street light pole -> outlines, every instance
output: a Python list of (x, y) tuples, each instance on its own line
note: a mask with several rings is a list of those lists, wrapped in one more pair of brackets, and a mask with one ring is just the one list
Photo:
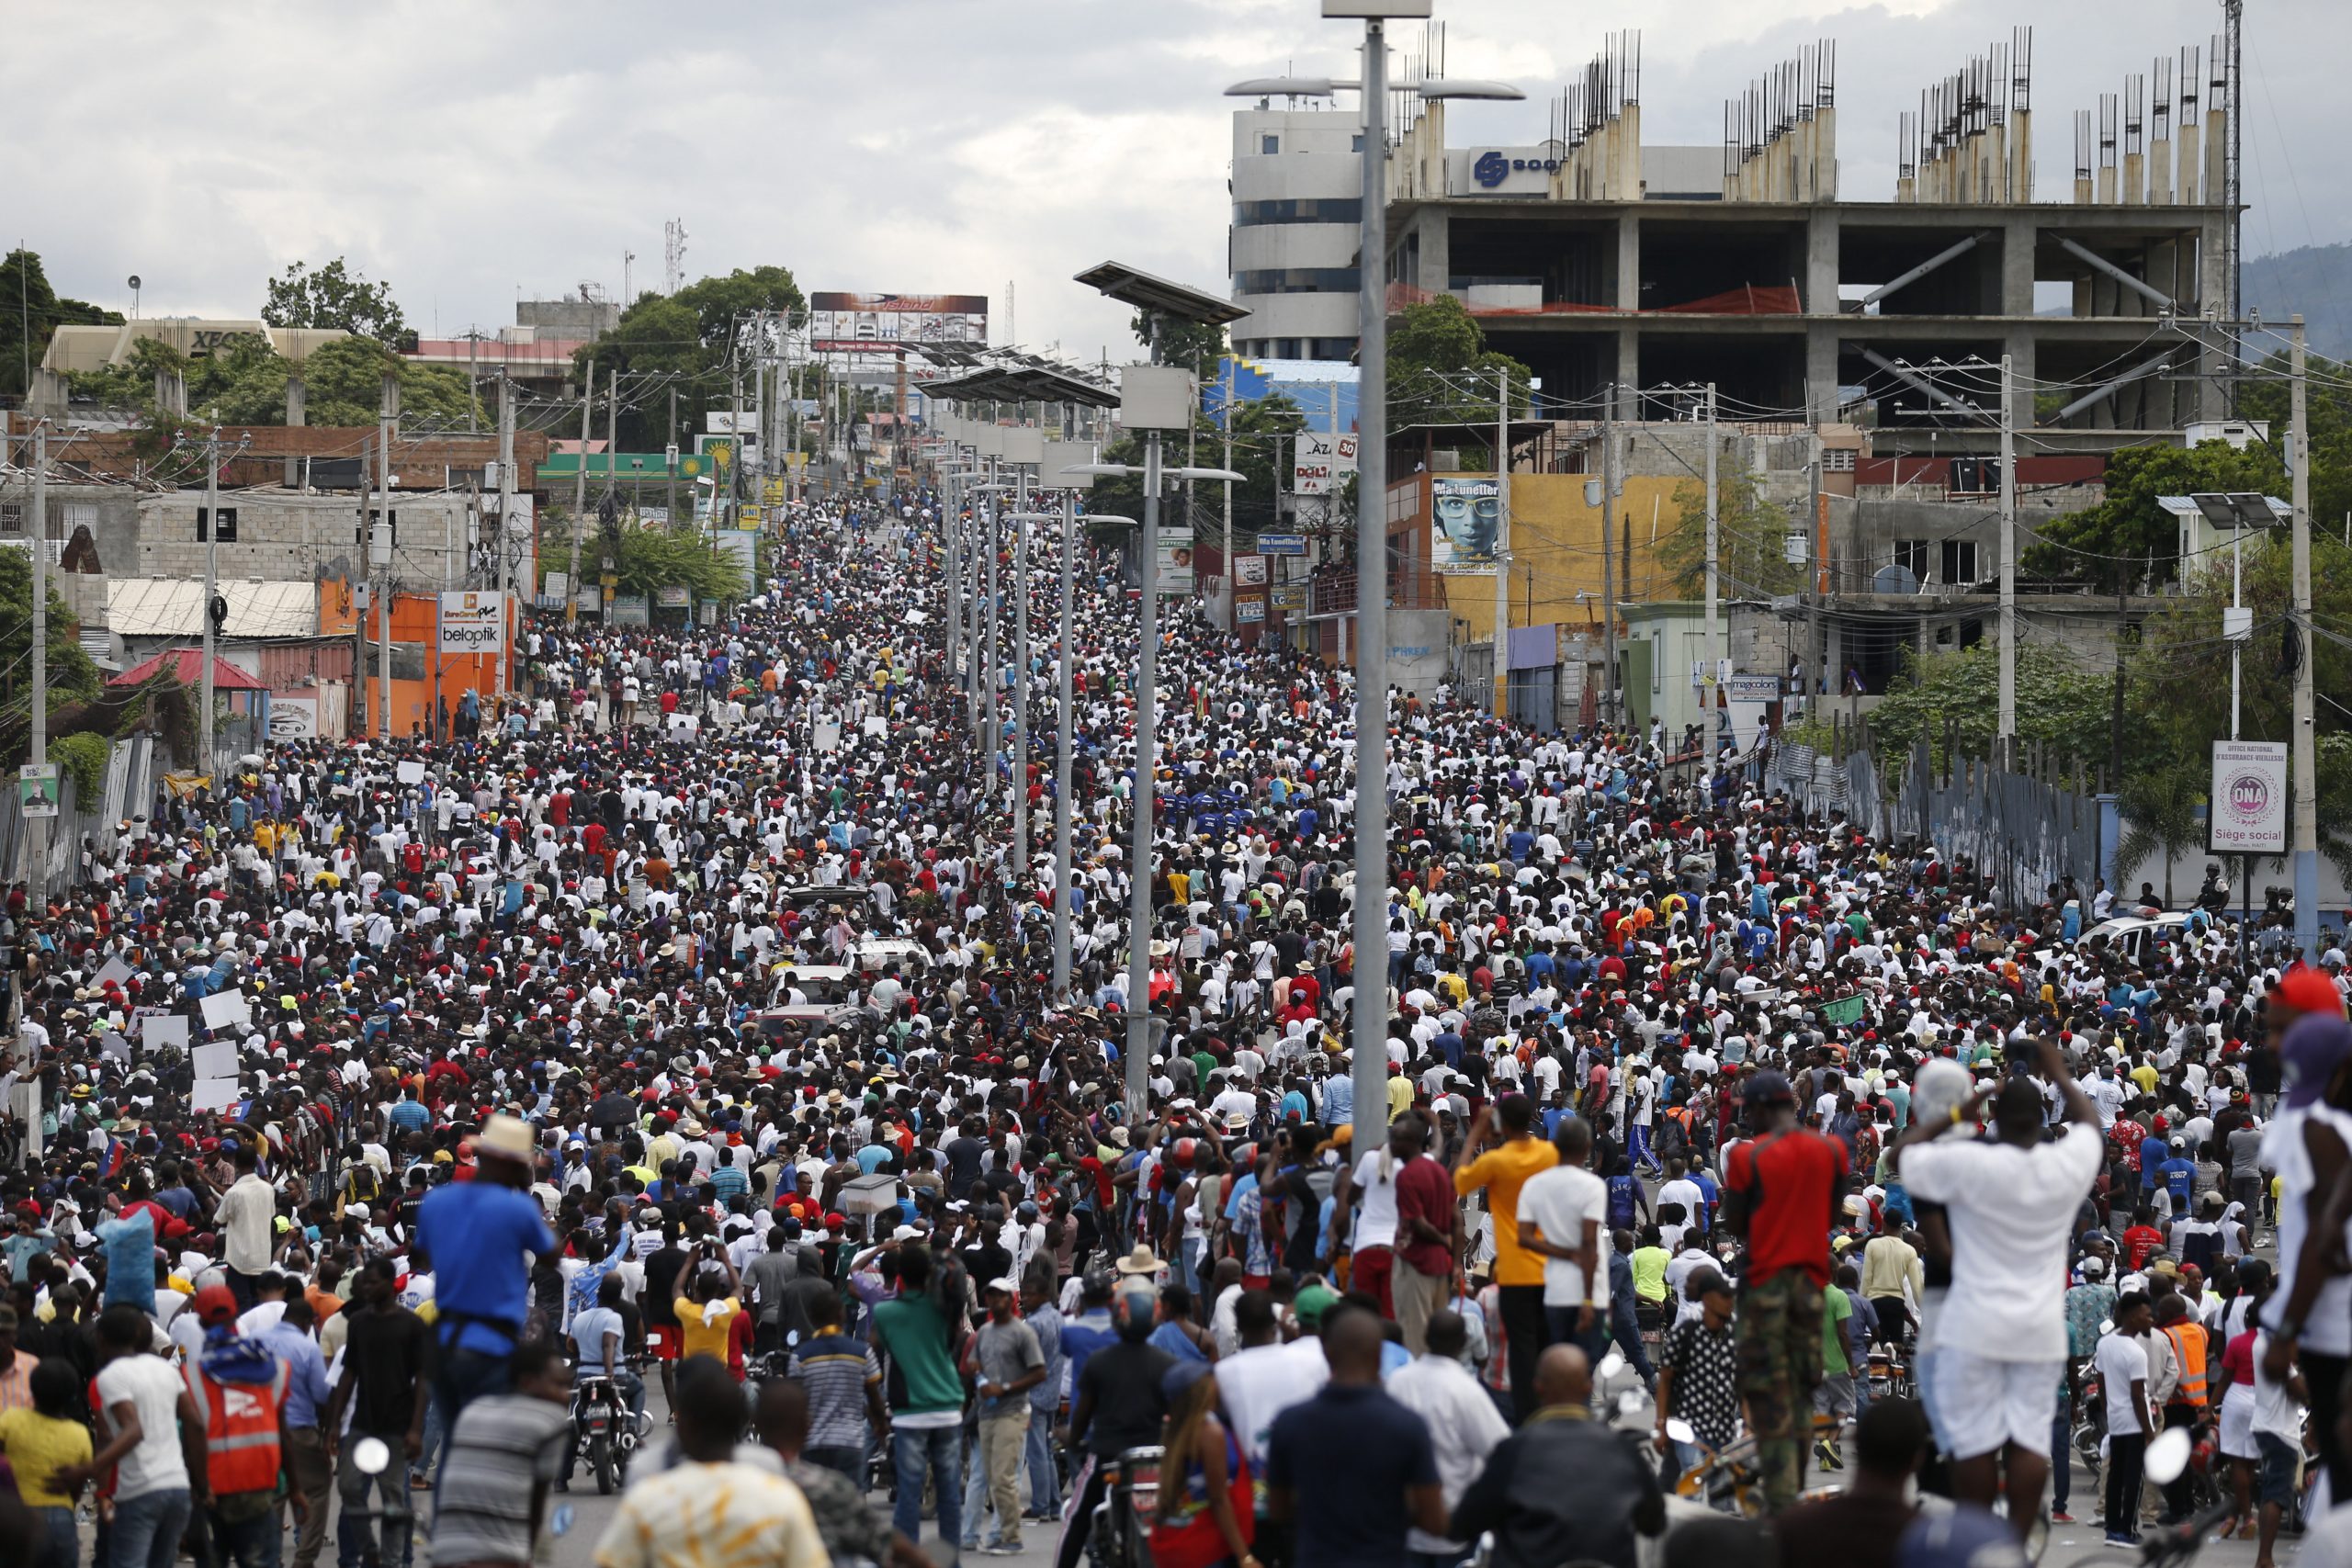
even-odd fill
[(1068, 999), (1071, 976), (1073, 909), (1072, 743), (1074, 718), (1072, 626), (1075, 587), (1076, 491), (1066, 486), (1062, 492), (1061, 523), (1060, 596), (1057, 649), (1058, 716), (1056, 766), (1055, 851), (1057, 873), (1054, 926), (1054, 997), (1061, 1002)]
[[(1134, 696), (1136, 748), (1130, 806), (1131, 843), (1125, 1077), (1130, 1122), (1139, 1126), (1148, 1100), (1149, 1031), (1149, 960), (1153, 834), (1156, 797), (1157, 615), (1157, 558), (1161, 477), (1161, 433), (1155, 427), (1147, 431), (1143, 471), (1145, 502), (1140, 553), (1139, 663)], [(1155, 330), (1152, 359), (1158, 361), (1158, 337)]]
[(1354, 860), (1352, 931), (1351, 1078), (1355, 1137), (1367, 1148), (1377, 1145), (1385, 1128), (1388, 1066), (1386, 1042), (1387, 862), (1386, 734), (1388, 684), (1386, 650), (1387, 546), (1385, 509), (1385, 37), (1381, 18), (1365, 17), (1362, 85), (1363, 135), (1359, 251), (1359, 450), (1357, 565)]

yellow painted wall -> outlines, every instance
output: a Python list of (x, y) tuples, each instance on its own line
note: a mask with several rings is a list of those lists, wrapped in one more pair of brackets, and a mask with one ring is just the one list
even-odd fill
[[(1579, 474), (1513, 474), (1510, 483), (1510, 544), (1511, 552), (1509, 624), (1513, 627), (1600, 619), (1603, 581), (1600, 508), (1585, 505), (1585, 487), (1589, 476)], [(1679, 597), (1665, 570), (1657, 564), (1652, 540), (1663, 540), (1680, 525), (1673, 492), (1683, 480), (1671, 476), (1627, 476), (1616, 504), (1621, 545), (1630, 524), (1632, 598), (1636, 602)], [(1452, 615), (1466, 624), (1463, 639), (1473, 643), (1491, 640), (1494, 617), (1493, 579), (1449, 575), (1446, 580), (1446, 602)], [(1626, 566), (1616, 561), (1621, 589)], [(1592, 595), (1587, 604), (1577, 602), (1580, 590)]]

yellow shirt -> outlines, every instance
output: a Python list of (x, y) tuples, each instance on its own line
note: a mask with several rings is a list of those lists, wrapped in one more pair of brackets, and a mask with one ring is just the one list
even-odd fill
[(741, 1309), (740, 1298), (729, 1297), (706, 1303), (695, 1303), (681, 1298), (673, 1305), (683, 1331), (682, 1357), (700, 1354), (712, 1356), (723, 1363), (728, 1360), (730, 1317)]
[(1396, 1117), (1411, 1108), (1414, 1099), (1414, 1085), (1411, 1079), (1396, 1075), (1386, 1081), (1388, 1122), (1393, 1123)]
[(14, 1471), (22, 1500), (31, 1507), (72, 1508), (74, 1496), (52, 1489), (51, 1479), (60, 1469), (88, 1462), (94, 1451), (88, 1428), (77, 1422), (48, 1417), (27, 1406), (0, 1412), (0, 1450), (4, 1450)]
[(1545, 1258), (1519, 1246), (1518, 1213), (1520, 1190), (1531, 1177), (1558, 1165), (1558, 1153), (1551, 1143), (1531, 1137), (1502, 1142), (1454, 1173), (1457, 1194), (1464, 1196), (1485, 1188), (1497, 1250), (1493, 1280), (1499, 1285), (1543, 1285)]

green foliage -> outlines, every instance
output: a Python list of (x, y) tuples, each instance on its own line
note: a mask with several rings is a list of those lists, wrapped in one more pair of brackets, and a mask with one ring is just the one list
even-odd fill
[(0, 396), (20, 395), (28, 390), (29, 371), (39, 368), (58, 326), (71, 324), (119, 324), (123, 315), (80, 300), (59, 297), (48, 279), (39, 254), (18, 248), (0, 262)]
[(2215, 440), (2192, 448), (2148, 447), (2121, 450), (2109, 457), (2102, 502), (2042, 526), (2040, 542), (2024, 550), (2018, 564), (2023, 576), (2106, 592), (2169, 583), (2179, 576), (2178, 521), (2157, 503), (2158, 496), (2222, 491), (2254, 491), (2284, 495), (2285, 476), (2274, 453), (2256, 445), (2240, 453)]
[[(1924, 660), (1906, 651), (1904, 672), (1870, 716), (1871, 729), (1884, 757), (1903, 758), (1925, 737), (1939, 760), (1945, 760), (1947, 740), (1956, 724), (1961, 756), (1981, 758), (1991, 754), (1998, 730), (1998, 659), (1996, 644), (1988, 640), (1958, 653), (1931, 655)], [(2046, 648), (2028, 643), (2018, 650), (2017, 676), (2018, 727), (2020, 741), (2052, 747), (2060, 757), (2098, 758), (2107, 755), (2111, 709), (2111, 682), (2078, 668)]]
[(105, 771), (111, 747), (104, 737), (85, 732), (52, 739), (48, 745), (48, 760), (60, 765), (62, 775), (72, 780), (76, 802), (85, 810), (94, 807), (102, 792)]
[(1457, 298), (1448, 295), (1406, 308), (1392, 324), (1388, 334), (1386, 389), (1391, 430), (1417, 424), (1451, 423), (1491, 426), (1498, 421), (1498, 373), (1508, 376), (1510, 407), (1521, 414), (1532, 405), (1531, 370), (1514, 358), (1485, 348), (1484, 332)]
[[(154, 400), (154, 378), (159, 371), (177, 371), (187, 383), (189, 426), (279, 424), (286, 415), (286, 383), (294, 367), (260, 334), (240, 334), (227, 339), (209, 354), (190, 359), (157, 340), (140, 340), (127, 363), (69, 378), (74, 393), (108, 407), (142, 412), (156, 451), (141, 453), (152, 457), (167, 448), (178, 423), (162, 413)], [(320, 344), (302, 366), (308, 423), (322, 426), (368, 426), (377, 423), (381, 404), (381, 377), (389, 370), (400, 378), (403, 423), (452, 426), (466, 421), (470, 389), (461, 370), (411, 363), (369, 337), (352, 337)], [(488, 417), (477, 405), (476, 419)]]
[[(1215, 376), (1227, 346), (1225, 327), (1162, 317), (1159, 321), (1159, 360), (1164, 365), (1196, 368), (1204, 380)], [(1151, 344), (1152, 317), (1149, 311), (1137, 310), (1131, 320), (1131, 331), (1148, 354)]]
[(2115, 874), (2120, 884), (2135, 874), (2143, 863), (2154, 856), (2164, 863), (2164, 908), (2174, 908), (2171, 861), (2179, 852), (2193, 849), (2203, 840), (2203, 825), (2199, 813), (2210, 774), (2183, 757), (2127, 775), (2118, 792), (2120, 808), (2128, 824), (2116, 848)]
[[(2352, 513), (2352, 364), (2314, 356), (2307, 358), (2307, 430), (2312, 451), (2310, 509), (2315, 530), (2340, 534), (2348, 513)], [(2283, 351), (2273, 355), (2260, 368), (2267, 378), (2246, 381), (2240, 386), (2239, 412), (2248, 419), (2269, 421), (2274, 447), (2290, 427), (2289, 357)], [(2273, 493), (2287, 499), (2286, 479)]]
[(767, 264), (749, 270), (737, 269), (723, 276), (707, 276), (679, 291), (673, 299), (696, 313), (699, 341), (706, 347), (723, 351), (731, 341), (739, 321), (757, 311), (795, 312), (804, 308), (805, 299), (789, 269)]
[(266, 284), (268, 298), (261, 314), (266, 324), (281, 327), (339, 328), (397, 349), (413, 350), (417, 341), (386, 283), (368, 281), (339, 258), (314, 270), (299, 260)]
[[(614, 567), (621, 593), (651, 595), (658, 588), (684, 585), (692, 590), (697, 599), (741, 600), (749, 589), (733, 557), (716, 552), (690, 530), (677, 531), (658, 527), (625, 527), (620, 531), (617, 564)], [(600, 547), (592, 534), (592, 547)], [(589, 570), (583, 559), (583, 575)]]
[[(1761, 500), (1752, 475), (1744, 469), (1720, 465), (1717, 490), (1719, 578), (1724, 597), (1761, 597), (1796, 592), (1803, 582), (1803, 570), (1787, 562), (1784, 540), (1790, 523), (1785, 509)], [(1687, 599), (1703, 595), (1705, 576), (1705, 490), (1701, 480), (1680, 483), (1673, 494), (1679, 522), (1657, 541), (1657, 555), (1671, 576), (1676, 592)]]
[[(766, 265), (702, 279), (670, 297), (648, 293), (626, 307), (614, 330), (574, 354), (574, 377), (583, 387), (593, 361), (597, 399), (608, 398), (615, 371), (621, 375), (623, 407), (618, 417), (618, 439), (625, 451), (657, 451), (670, 439), (670, 391), (674, 389), (679, 430), (705, 429), (707, 412), (726, 407), (732, 391), (728, 367), (737, 330), (747, 318), (762, 310), (790, 312), (802, 309), (804, 298), (787, 268)], [(605, 427), (601, 401), (594, 428), (600, 436)], [(803, 396), (815, 395), (804, 381)]]

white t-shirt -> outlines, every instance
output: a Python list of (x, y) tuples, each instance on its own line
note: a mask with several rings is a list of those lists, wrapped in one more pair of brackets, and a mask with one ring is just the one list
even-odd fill
[(2062, 1361), (2067, 1353), (2063, 1305), (2066, 1279), (2066, 1252), (2077, 1211), (2100, 1167), (2101, 1139), (2087, 1128), (2076, 1126), (2055, 1141), (2029, 1147), (1946, 1138), (1915, 1146), (1903, 1154), (1901, 1174), (1912, 1197), (1947, 1204), (1953, 1250), (1953, 1286), (1937, 1320), (1937, 1344), (1997, 1361)]
[(98, 1371), (97, 1388), (109, 1432), (112, 1428), (111, 1407), (127, 1401), (134, 1405), (142, 1431), (141, 1442), (119, 1461), (115, 1495), (118, 1502), (157, 1491), (190, 1486), (190, 1479), (182, 1454), (176, 1404), (185, 1386), (180, 1375), (165, 1361), (153, 1355), (138, 1354), (119, 1357)]
[(1312, 1337), (1288, 1344), (1272, 1344), (1241, 1350), (1219, 1360), (1214, 1369), (1223, 1404), (1249, 1461), (1252, 1474), (1263, 1474), (1271, 1427), (1283, 1411), (1313, 1398), (1329, 1379), (1320, 1340)]
[(2109, 1435), (2137, 1435), (2142, 1429), (2139, 1412), (2133, 1409), (2130, 1396), (2130, 1383), (2136, 1380), (2144, 1385), (2150, 1376), (2147, 1354), (2135, 1338), (2117, 1331), (2101, 1337), (2095, 1354), (2095, 1364), (2102, 1381), (2107, 1416), (2107, 1430)]
[[(1351, 1245), (1351, 1251), (1395, 1245), (1398, 1220), (1396, 1195), (1396, 1180), (1404, 1165), (1384, 1148), (1369, 1150), (1356, 1162), (1351, 1179), (1362, 1201)], [(1384, 1180), (1381, 1168), (1384, 1160), (1388, 1168)]]
[[(1598, 1221), (1598, 1299), (1605, 1300), (1610, 1239), (1607, 1213), (1608, 1189), (1600, 1178), (1579, 1167), (1555, 1166), (1529, 1179), (1520, 1190), (1516, 1219), (1520, 1227), (1537, 1225), (1549, 1244), (1572, 1249), (1580, 1244), (1584, 1221)], [(1548, 1257), (1544, 1259), (1544, 1303), (1547, 1307), (1580, 1305), (1589, 1294), (1581, 1267), (1574, 1261)]]

